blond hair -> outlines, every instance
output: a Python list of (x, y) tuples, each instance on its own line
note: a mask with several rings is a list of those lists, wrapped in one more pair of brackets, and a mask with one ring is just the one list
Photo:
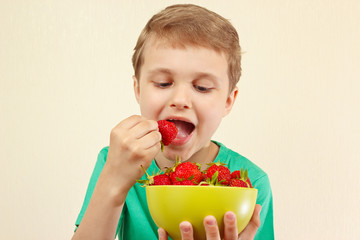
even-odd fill
[(140, 80), (140, 69), (144, 60), (143, 51), (147, 41), (153, 36), (159, 39), (165, 40), (174, 47), (197, 46), (209, 48), (223, 53), (227, 56), (228, 66), (229, 90), (232, 91), (241, 77), (241, 49), (239, 43), (239, 38), (236, 30), (228, 20), (217, 14), (202, 7), (190, 4), (179, 4), (170, 6), (153, 16), (148, 22), (142, 31), (135, 47), (132, 62), (136, 78)]

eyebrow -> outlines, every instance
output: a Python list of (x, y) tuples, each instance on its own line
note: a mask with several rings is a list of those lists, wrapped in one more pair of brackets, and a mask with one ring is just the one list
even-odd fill
[(156, 74), (162, 73), (163, 74), (169, 75), (173, 75), (173, 73), (170, 69), (164, 68), (156, 68), (152, 70), (150, 70), (149, 75), (152, 76)]
[[(220, 82), (218, 77), (215, 75), (211, 73), (205, 72), (196, 72), (194, 75), (194, 79), (208, 79), (214, 81), (218, 83)], [(156, 68), (152, 70), (150, 70), (149, 75), (152, 76), (157, 74), (174, 75), (175, 75), (175, 73), (169, 69), (165, 68)]]
[(196, 78), (194, 79), (208, 79), (217, 83), (221, 82), (220, 81), (219, 79), (216, 75), (209, 73), (203, 72), (199, 72), (195, 74)]

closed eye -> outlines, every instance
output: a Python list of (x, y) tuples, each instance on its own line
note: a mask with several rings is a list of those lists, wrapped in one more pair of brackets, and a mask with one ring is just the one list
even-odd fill
[(198, 91), (203, 93), (210, 92), (212, 88), (209, 88), (197, 85), (194, 85), (194, 88)]
[(173, 83), (171, 82), (158, 82), (160, 83), (154, 82), (155, 86), (161, 88), (166, 88), (172, 86)]

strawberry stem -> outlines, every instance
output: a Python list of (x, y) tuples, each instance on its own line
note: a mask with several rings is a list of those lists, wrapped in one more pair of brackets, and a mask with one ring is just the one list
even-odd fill
[(164, 150), (164, 146), (165, 146), (163, 142), (161, 141), (160, 140), (161, 146), (161, 152), (165, 151)]

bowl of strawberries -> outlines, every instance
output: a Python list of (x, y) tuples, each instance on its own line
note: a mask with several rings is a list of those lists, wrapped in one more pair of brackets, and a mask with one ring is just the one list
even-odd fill
[(240, 233), (250, 221), (256, 204), (257, 194), (257, 189), (252, 186), (247, 170), (237, 170), (232, 172), (222, 163), (213, 163), (205, 170), (201, 172), (199, 164), (189, 162), (184, 162), (176, 161), (175, 165), (171, 168), (169, 168), (163, 173), (156, 174), (152, 176), (147, 175), (147, 180), (141, 180), (146, 188), (146, 194), (149, 210), (152, 217), (157, 226), (164, 228), (172, 239), (181, 239), (181, 234), (179, 228), (179, 224), (184, 221), (188, 221), (193, 225), (194, 239), (206, 239), (205, 230), (203, 225), (203, 221), (206, 216), (211, 215), (215, 217), (219, 227), (220, 233), (223, 233), (223, 220), (224, 214), (228, 211), (233, 211), (237, 217), (237, 228)]

